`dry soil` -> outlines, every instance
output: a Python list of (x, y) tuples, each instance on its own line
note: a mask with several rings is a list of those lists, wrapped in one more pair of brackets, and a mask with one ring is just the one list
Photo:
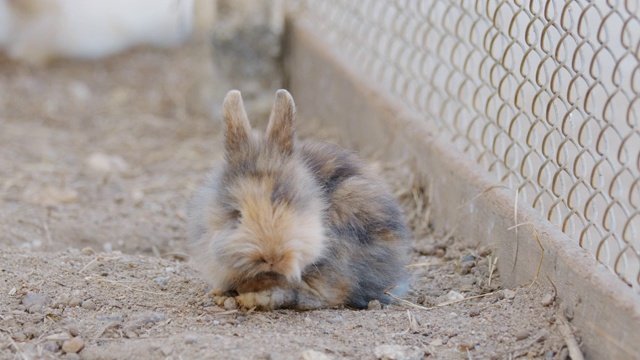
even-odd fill
[[(568, 351), (559, 330), (558, 312), (551, 287), (543, 281), (513, 289), (501, 289), (490, 247), (471, 247), (451, 236), (434, 236), (429, 229), (429, 207), (426, 187), (413, 178), (407, 165), (377, 163), (402, 202), (415, 234), (412, 290), (406, 302), (373, 310), (332, 309), (304, 312), (289, 311), (257, 312), (223, 309), (214, 304), (205, 284), (189, 266), (184, 249), (185, 227), (185, 202), (219, 154), (219, 120), (212, 111), (216, 82), (207, 45), (195, 42), (176, 50), (139, 49), (99, 62), (59, 61), (42, 68), (0, 59), (0, 359), (60, 358), (115, 359), (261, 358), (265, 359), (392, 358), (398, 359), (565, 358)], [(447, 304), (461, 297), (484, 296)]]

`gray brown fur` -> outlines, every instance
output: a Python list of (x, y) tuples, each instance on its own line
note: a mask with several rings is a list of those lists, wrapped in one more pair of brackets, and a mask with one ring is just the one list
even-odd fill
[(225, 100), (225, 161), (216, 168), (208, 181), (196, 193), (191, 202), (189, 216), (189, 241), (194, 264), (212, 284), (216, 293), (239, 291), (238, 302), (245, 307), (309, 309), (344, 305), (363, 309), (374, 298), (386, 304), (392, 299), (383, 292), (392, 287), (395, 293), (402, 293), (407, 284), (406, 260), (411, 237), (398, 205), (388, 188), (352, 153), (332, 144), (310, 141), (298, 141), (295, 136), (293, 99), (286, 91), (279, 89), (265, 136), (252, 135), (239, 93), (231, 91)]

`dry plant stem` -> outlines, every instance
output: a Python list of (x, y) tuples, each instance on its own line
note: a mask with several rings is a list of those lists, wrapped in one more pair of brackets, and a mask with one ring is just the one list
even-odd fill
[(488, 256), (489, 268), (489, 273), (488, 284), (490, 287), (491, 283), (493, 274), (496, 268), (498, 257), (493, 258), (490, 256)]
[(29, 359), (22, 351), (11, 337), (9, 334), (8, 338), (11, 344), (15, 349), (17, 354), (21, 354), (19, 355), (23, 358), (21, 359), (27, 360)]
[(544, 248), (539, 238), (538, 232), (535, 228), (532, 223), (525, 223), (519, 224), (517, 216), (518, 210), (519, 189), (516, 189), (515, 197), (514, 210), (514, 225), (506, 230), (515, 230), (515, 257), (513, 266), (510, 273), (504, 281), (503, 283), (507, 283), (515, 271), (517, 265), (518, 257), (519, 246), (518, 235), (518, 228), (523, 225), (529, 226), (541, 250), (541, 254), (537, 270), (536, 275), (532, 281), (529, 285), (530, 286), (536, 283), (539, 277), (544, 257)]
[(568, 321), (562, 312), (558, 314), (559, 324), (559, 329), (561, 333), (564, 338), (569, 351), (569, 354), (572, 360), (584, 360), (584, 357), (569, 325)]
[(395, 299), (408, 306), (427, 311), (433, 310), (438, 308), (473, 299), (480, 298), (492, 295), (497, 292), (493, 292), (472, 296), (468, 297), (443, 303), (430, 307), (426, 307), (415, 304), (409, 301), (396, 296), (388, 291), (383, 292), (389, 296)]

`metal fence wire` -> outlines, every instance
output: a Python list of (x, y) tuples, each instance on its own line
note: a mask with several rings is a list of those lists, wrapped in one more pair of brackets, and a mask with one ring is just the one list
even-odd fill
[(419, 113), (462, 151), (476, 161), (499, 181), (519, 191), (520, 201), (525, 201), (577, 242), (628, 285), (640, 292), (640, 5), (638, 1), (608, 0), (578, 1), (552, 0), (543, 2), (516, 0), (505, 1), (489, 0), (468, 1), (422, 0), (300, 0), (301, 10), (311, 17), (334, 48), (388, 92)]

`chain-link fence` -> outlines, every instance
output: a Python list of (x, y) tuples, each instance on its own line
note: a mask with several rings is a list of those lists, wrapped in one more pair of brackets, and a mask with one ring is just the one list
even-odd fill
[(526, 202), (559, 227), (630, 286), (640, 291), (640, 4), (636, 1), (513, 1), (483, 0), (475, 1), (299, 0), (306, 14), (315, 19), (329, 42), (347, 59), (413, 110), (419, 112), (462, 151), (473, 158), (499, 181), (519, 191), (521, 202)]

